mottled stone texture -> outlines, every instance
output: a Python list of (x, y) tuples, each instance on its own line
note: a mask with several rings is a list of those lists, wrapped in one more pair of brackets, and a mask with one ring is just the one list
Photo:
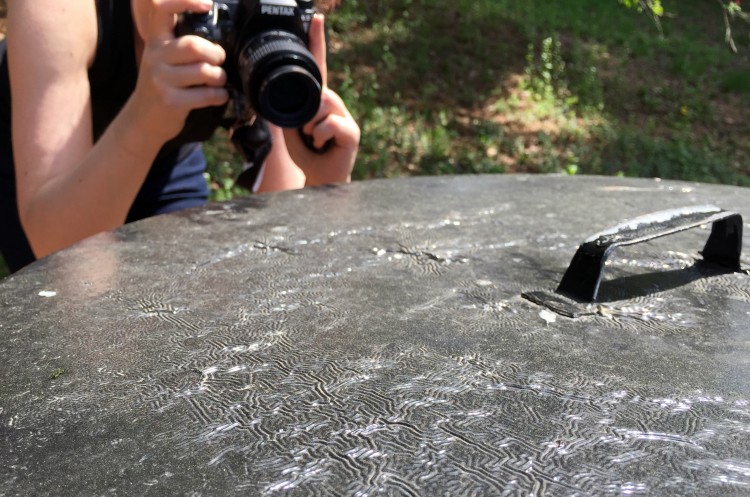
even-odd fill
[(609, 259), (597, 302), (573, 320), (523, 298), (530, 291), (553, 292), (579, 244), (593, 234), (635, 216), (684, 206), (714, 204), (750, 217), (750, 192), (732, 187), (639, 179), (542, 176), (474, 176), (388, 180), (254, 197), (145, 220), (90, 239), (35, 263), (0, 284), (0, 495), (459, 495), (671, 495), (680, 496), (743, 495), (750, 485), (750, 276), (696, 264), (709, 230), (703, 227), (618, 250)]

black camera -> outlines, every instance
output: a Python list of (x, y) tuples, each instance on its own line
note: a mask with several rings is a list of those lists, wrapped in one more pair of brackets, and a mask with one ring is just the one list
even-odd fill
[(322, 77), (316, 62), (307, 47), (309, 26), (314, 12), (313, 0), (216, 0), (207, 14), (186, 13), (180, 16), (174, 33), (178, 36), (191, 34), (200, 36), (219, 44), (225, 49), (227, 56), (224, 66), (228, 77), (227, 86), (235, 99), (242, 97), (257, 115), (278, 126), (289, 128), (298, 128), (313, 118), (319, 108), (322, 89)]

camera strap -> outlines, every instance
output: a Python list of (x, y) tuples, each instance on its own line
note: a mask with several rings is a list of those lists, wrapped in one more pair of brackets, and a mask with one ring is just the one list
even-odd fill
[(257, 117), (250, 122), (244, 122), (233, 127), (231, 131), (231, 139), (234, 146), (243, 158), (243, 168), (236, 180), (235, 184), (251, 191), (255, 191), (258, 182), (261, 178), (265, 160), (272, 148), (272, 137), (267, 123), (264, 119)]

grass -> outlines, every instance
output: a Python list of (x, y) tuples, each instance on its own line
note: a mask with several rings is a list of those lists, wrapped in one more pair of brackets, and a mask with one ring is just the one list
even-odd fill
[[(731, 53), (724, 41), (724, 28), (717, 2), (698, 0), (664, 0), (667, 16), (663, 21), (663, 37), (645, 15), (624, 8), (615, 0), (345, 0), (340, 8), (328, 16), (330, 85), (343, 96), (362, 129), (360, 153), (353, 175), (354, 180), (412, 175), (531, 172), (536, 173), (597, 174), (668, 178), (750, 186), (750, 33), (746, 25), (734, 25), (738, 54)], [(227, 143), (226, 134), (220, 131), (205, 147), (210, 164), (207, 175), (214, 199), (221, 200), (244, 194), (232, 184), (241, 162)]]

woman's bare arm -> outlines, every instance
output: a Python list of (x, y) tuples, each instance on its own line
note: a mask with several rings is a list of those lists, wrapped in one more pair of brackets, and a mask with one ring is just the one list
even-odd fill
[(208, 8), (197, 0), (134, 0), (134, 15), (142, 30), (144, 48), (136, 91), (96, 144), (92, 140), (91, 103), (87, 71), (93, 59), (96, 45), (97, 23), (94, 1), (61, 2), (54, 0), (8, 0), (8, 50), (13, 108), (13, 140), (20, 216), (35, 255), (40, 257), (91, 235), (121, 225), (160, 147), (181, 129), (188, 112), (194, 108), (223, 103), (227, 99), (223, 87), (225, 74), (219, 67), (225, 55), (220, 47), (198, 37), (184, 37), (176, 40), (171, 35), (174, 13), (189, 10), (199, 11)]

